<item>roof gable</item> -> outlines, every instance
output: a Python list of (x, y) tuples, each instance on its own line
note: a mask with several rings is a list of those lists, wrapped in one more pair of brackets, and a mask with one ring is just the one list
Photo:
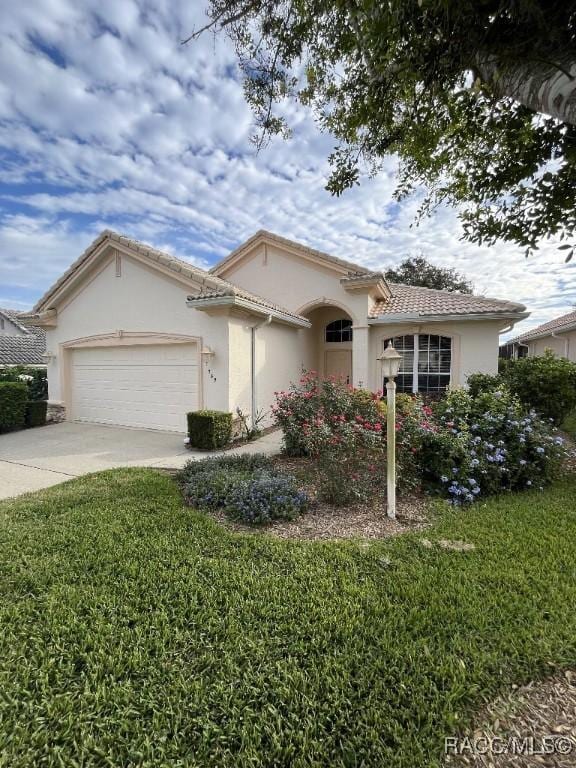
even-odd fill
[(192, 294), (189, 298), (190, 306), (196, 300), (198, 308), (206, 304), (206, 300), (229, 299), (238, 303), (243, 302), (244, 308), (256, 307), (282, 316), (282, 319), (302, 321), (307, 324), (307, 320), (261, 297), (239, 288), (217, 276), (164, 252), (110, 230), (104, 230), (88, 248), (51, 287), (36, 304), (31, 313), (36, 314), (45, 314), (56, 309), (61, 297), (68, 294), (75, 286), (81, 285), (85, 275), (92, 265), (111, 247), (122, 253), (126, 253), (143, 261), (162, 272), (182, 281), (189, 285)]
[(234, 250), (211, 269), (210, 274), (222, 276), (247, 258), (251, 257), (255, 249), (262, 245), (276, 246), (294, 255), (306, 260), (318, 263), (343, 277), (361, 276), (374, 274), (367, 269), (359, 265), (339, 258), (332, 255), (306, 246), (297, 242), (265, 230), (260, 230)]
[[(7, 320), (18, 329), (22, 335), (27, 335), (31, 333), (30, 329), (21, 323), (19, 319), (20, 312), (13, 310), (5, 308), (0, 308), (0, 316)], [(13, 335), (19, 335), (18, 333)]]

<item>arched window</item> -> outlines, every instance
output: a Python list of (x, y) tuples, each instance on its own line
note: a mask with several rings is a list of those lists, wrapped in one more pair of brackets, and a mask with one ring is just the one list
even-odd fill
[(452, 349), (452, 341), (450, 337), (433, 334), (412, 334), (385, 339), (384, 343), (384, 349), (391, 340), (395, 349), (403, 356), (396, 382), (398, 391), (405, 392), (444, 392), (450, 386)]
[(327, 324), (325, 330), (325, 342), (348, 342), (352, 341), (352, 321), (348, 319), (340, 319)]

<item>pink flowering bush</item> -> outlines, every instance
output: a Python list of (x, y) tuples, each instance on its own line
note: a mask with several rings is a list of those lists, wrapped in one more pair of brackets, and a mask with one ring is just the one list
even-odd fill
[(374, 393), (354, 388), (337, 379), (319, 380), (315, 370), (303, 374), (299, 382), (290, 386), (289, 390), (275, 393), (276, 402), (272, 409), (277, 422), (283, 431), (284, 452), (291, 456), (302, 456), (310, 454), (310, 448), (304, 434), (304, 428), (310, 425), (317, 417), (329, 419), (333, 416), (343, 417), (347, 420), (354, 419), (358, 416), (372, 424), (380, 423), (385, 416), (385, 405), (380, 401), (381, 393)]
[(343, 414), (327, 416), (323, 414), (314, 418), (311, 423), (305, 425), (303, 429), (303, 439), (306, 450), (314, 462), (316, 471), (319, 496), (325, 500), (338, 505), (345, 505), (357, 501), (363, 501), (373, 494), (378, 493), (386, 474), (384, 461), (385, 443), (383, 437), (383, 427), (380, 421), (372, 422), (359, 415), (349, 417)]
[(353, 388), (339, 380), (333, 379), (320, 381), (315, 372), (304, 373), (298, 385), (292, 385), (289, 391), (276, 393), (276, 404), (273, 408), (277, 421), (283, 430), (285, 453), (294, 456), (309, 456), (315, 466), (319, 496), (335, 504), (345, 504), (364, 499), (375, 490), (385, 476), (384, 454), (385, 410), (379, 394)]
[[(396, 423), (396, 445), (397, 483), (400, 488), (414, 489), (420, 486), (429, 491), (436, 492), (457, 504), (469, 503), (489, 495), (508, 491), (543, 487), (559, 474), (567, 451), (553, 424), (526, 410), (505, 388), (500, 391), (480, 393), (473, 397), (467, 390), (455, 390), (432, 406), (426, 404), (417, 396), (401, 394), (397, 396)], [(381, 400), (381, 394), (354, 389), (338, 381), (319, 381), (315, 372), (304, 374), (299, 383), (286, 392), (277, 393), (276, 418), (283, 430), (285, 451), (290, 455), (310, 456), (316, 471), (320, 497), (337, 504), (348, 504), (383, 492), (386, 475), (386, 406)]]

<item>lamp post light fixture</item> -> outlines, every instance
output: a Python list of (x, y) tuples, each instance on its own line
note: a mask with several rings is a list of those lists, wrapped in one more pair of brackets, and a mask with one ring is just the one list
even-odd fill
[(386, 385), (387, 401), (387, 515), (391, 518), (396, 518), (396, 464), (395, 453), (396, 433), (395, 428), (396, 416), (395, 412), (396, 408), (395, 398), (396, 390), (396, 384), (395, 379), (398, 374), (402, 357), (393, 346), (391, 341), (378, 359), (382, 366), (383, 377), (387, 379)]

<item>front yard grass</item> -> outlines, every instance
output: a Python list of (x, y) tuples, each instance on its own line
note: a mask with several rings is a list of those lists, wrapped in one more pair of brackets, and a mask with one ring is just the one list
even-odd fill
[[(513, 683), (521, 683), (576, 664), (576, 485), (573, 476), (545, 491), (497, 498), (468, 510), (445, 510), (428, 530), (378, 542), (286, 542), (264, 536), (235, 535), (182, 505), (179, 490), (170, 477), (151, 470), (127, 469), (100, 473), (0, 505), (0, 766), (202, 766), (227, 767), (292, 766), (429, 768), (440, 764), (444, 737), (463, 731), (483, 702)], [(446, 538), (475, 545), (473, 550), (457, 551), (435, 545)]]

